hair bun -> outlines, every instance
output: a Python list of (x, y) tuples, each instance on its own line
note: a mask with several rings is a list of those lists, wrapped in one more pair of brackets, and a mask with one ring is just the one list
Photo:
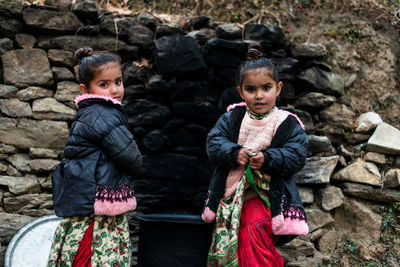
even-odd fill
[(93, 51), (93, 49), (89, 47), (81, 47), (83, 48), (79, 48), (75, 53), (75, 59), (80, 60), (84, 58), (85, 57), (92, 55)]
[(249, 45), (248, 50), (246, 55), (246, 59), (249, 60), (255, 60), (264, 57), (264, 55), (261, 51), (262, 49), (260, 44), (256, 43), (253, 43)]

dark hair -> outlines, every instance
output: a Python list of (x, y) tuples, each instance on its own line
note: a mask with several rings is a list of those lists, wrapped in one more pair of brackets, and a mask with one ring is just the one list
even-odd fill
[(279, 82), (278, 70), (276, 65), (271, 61), (265, 57), (262, 51), (261, 45), (257, 43), (253, 43), (249, 45), (248, 50), (246, 56), (246, 61), (241, 64), (238, 70), (237, 75), (237, 85), (240, 87), (243, 81), (243, 77), (247, 71), (255, 69), (266, 68), (271, 72), (271, 75), (275, 82)]
[(93, 49), (89, 47), (83, 47), (78, 49), (75, 53), (75, 59), (80, 60), (80, 62), (78, 74), (78, 78), (79, 82), (89, 87), (89, 82), (93, 79), (100, 67), (110, 62), (114, 62), (121, 66), (121, 58), (117, 55), (113, 53), (105, 51), (93, 51)]

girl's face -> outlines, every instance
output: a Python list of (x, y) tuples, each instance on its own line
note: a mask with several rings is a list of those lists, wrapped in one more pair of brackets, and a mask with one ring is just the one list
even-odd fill
[(245, 72), (241, 86), (237, 86), (237, 90), (241, 97), (246, 103), (247, 107), (253, 112), (258, 114), (262, 114), (266, 113), (271, 110), (274, 106), (276, 101), (277, 96), (280, 94), (282, 86), (282, 82), (277, 83), (271, 76), (270, 71), (266, 68), (261, 68), (257, 69), (253, 69)]
[(101, 67), (94, 77), (89, 83), (89, 89), (84, 84), (80, 84), (80, 89), (82, 93), (88, 93), (106, 96), (111, 97), (121, 102), (123, 98), (124, 94), (124, 89), (122, 79), (122, 74), (120, 65), (114, 62), (110, 62), (101, 66)]

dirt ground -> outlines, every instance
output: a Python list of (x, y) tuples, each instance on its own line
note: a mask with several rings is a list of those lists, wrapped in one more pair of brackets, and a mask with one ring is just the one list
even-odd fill
[(354, 111), (359, 114), (369, 111), (376, 111), (385, 122), (400, 129), (400, 87), (398, 75), (399, 67), (398, 58), (400, 54), (398, 17), (393, 14), (398, 11), (395, 7), (361, 6), (349, 10), (349, 5), (333, 6), (325, 6), (325, 7), (302, 9), (297, 12), (296, 18), (289, 22), (287, 27), (288, 31), (287, 35), (294, 44), (300, 44), (305, 42), (320, 43), (326, 46), (329, 53), (326, 62), (332, 67), (333, 71), (342, 75), (346, 81), (352, 76), (356, 78), (352, 84), (344, 90), (344, 96), (350, 98)]

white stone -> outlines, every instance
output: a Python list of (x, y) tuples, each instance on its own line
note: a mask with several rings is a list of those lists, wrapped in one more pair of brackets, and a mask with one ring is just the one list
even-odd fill
[(369, 112), (362, 114), (356, 119), (357, 127), (355, 130), (357, 132), (368, 132), (376, 127), (381, 123), (383, 122), (379, 114), (378, 114), (374, 112)]
[(373, 134), (368, 141), (366, 149), (368, 151), (386, 154), (400, 155), (400, 130), (388, 124), (383, 122), (384, 123), (379, 124)]
[(331, 177), (333, 180), (344, 181), (349, 181), (359, 183), (368, 184), (376, 186), (382, 186), (382, 178), (378, 168), (375, 164), (363, 161), (359, 159), (355, 162), (342, 169)]

